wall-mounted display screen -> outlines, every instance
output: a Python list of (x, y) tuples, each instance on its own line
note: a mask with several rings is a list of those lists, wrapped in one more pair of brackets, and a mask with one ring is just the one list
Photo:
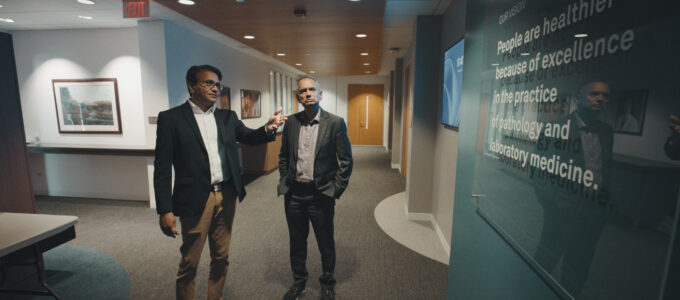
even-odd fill
[(442, 100), (442, 118), (441, 122), (446, 125), (455, 127), (459, 127), (460, 119), (460, 110), (461, 94), (463, 70), (464, 48), (464, 39), (461, 39), (445, 52), (444, 67), (444, 74)]

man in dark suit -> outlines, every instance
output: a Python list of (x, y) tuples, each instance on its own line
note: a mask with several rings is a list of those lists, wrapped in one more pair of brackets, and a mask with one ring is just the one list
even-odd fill
[(309, 231), (309, 222), (311, 221), (321, 255), (323, 274), (319, 277), (322, 287), (321, 299), (334, 299), (334, 291), (335, 279), (333, 275), (335, 264), (334, 224), (333, 224), (335, 200), (339, 198), (348, 185), (353, 163), (350, 144), (345, 123), (342, 118), (324, 111), (320, 107), (319, 102), (322, 98), (322, 91), (317, 79), (305, 75), (298, 80), (298, 100), (304, 107), (304, 111), (291, 116), (286, 122), (283, 132), (279, 161), (280, 182), (278, 186), (278, 195), (284, 195), (285, 211), (290, 237), (290, 259), (295, 282), (282, 299), (297, 299), (305, 290), (308, 273), (305, 266), (307, 253), (307, 239)]
[[(180, 216), (182, 243), (180, 248), (181, 256), (176, 281), (176, 299), (194, 299), (194, 280), (205, 240), (209, 240), (211, 261), (208, 288), (208, 299), (221, 299), (228, 266), (228, 253), (237, 196), (241, 202), (246, 195), (241, 178), (241, 171), (236, 141), (247, 144), (260, 144), (274, 140), (276, 128), (284, 123), (286, 116), (280, 116), (280, 107), (269, 119), (266, 125), (254, 130), (246, 127), (233, 111), (216, 109), (216, 102), (220, 95), (222, 74), (217, 68), (208, 65), (192, 66), (187, 72), (186, 81), (191, 98), (184, 104), (160, 113), (158, 117), (154, 167), (154, 186), (160, 226), (164, 234), (174, 238), (178, 233), (174, 216)], [(175, 171), (174, 191), (171, 184), (173, 166)]]
[(580, 167), (593, 175), (588, 187), (583, 179), (580, 184), (563, 177), (535, 169), (533, 175), (536, 195), (543, 209), (543, 228), (534, 258), (548, 273), (555, 273), (558, 262), (562, 260), (560, 283), (573, 297), (582, 296), (583, 289), (588, 278), (591, 263), (604, 228), (610, 197), (609, 192), (612, 171), (613, 131), (610, 125), (601, 121), (597, 118), (606, 108), (611, 94), (609, 85), (601, 81), (594, 81), (583, 85), (579, 91), (576, 110), (556, 123), (569, 125), (569, 137), (565, 140), (542, 133), (537, 142), (537, 154), (547, 157), (554, 155), (562, 162)]

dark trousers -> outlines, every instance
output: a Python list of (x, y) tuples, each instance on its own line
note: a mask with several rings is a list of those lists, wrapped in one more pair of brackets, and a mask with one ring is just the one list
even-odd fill
[[(323, 273), (319, 278), (322, 285), (333, 287), (336, 282), (333, 275), (336, 259), (334, 237), (334, 225), (333, 221), (334, 215), (335, 199), (322, 195), (317, 192), (303, 200), (288, 193), (285, 197), (285, 212), (288, 225), (290, 240), (290, 253), (291, 267), (293, 272), (296, 286), (305, 286), (308, 277), (308, 273), (306, 268), (307, 248), (307, 239), (309, 232), (309, 224), (311, 220), (322, 261), (322, 269)], [(295, 191), (291, 191), (293, 195)]]

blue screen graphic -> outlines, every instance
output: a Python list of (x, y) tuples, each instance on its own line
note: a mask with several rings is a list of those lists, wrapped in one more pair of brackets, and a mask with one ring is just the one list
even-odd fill
[(460, 119), (460, 109), (462, 82), (464, 53), (464, 39), (461, 40), (445, 52), (443, 89), (442, 112), (442, 122), (443, 124), (455, 127), (459, 127)]

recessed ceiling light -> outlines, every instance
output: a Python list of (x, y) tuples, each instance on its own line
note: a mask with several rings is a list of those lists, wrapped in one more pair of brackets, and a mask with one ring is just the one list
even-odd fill
[(351, 2), (358, 2), (361, 0), (348, 0)]
[(519, 55), (523, 56), (527, 56), (531, 54), (527, 52), (522, 53)]
[(369, 71), (365, 71), (365, 73), (369, 74), (371, 72)]
[(366, 56), (370, 55), (366, 52), (361, 53), (362, 56)]
[(296, 66), (302, 66), (302, 64), (300, 63), (295, 63)]
[(575, 34), (574, 37), (579, 38), (583, 38), (588, 37), (588, 34), (582, 33), (580, 34)]
[(87, 20), (91, 20), (94, 18), (90, 16), (79, 15), (78, 18), (79, 18)]
[(247, 39), (255, 39), (255, 36), (249, 35), (245, 35), (244, 38)]
[(283, 53), (277, 53), (277, 56), (284, 56), (287, 54)]
[(195, 2), (192, 0), (178, 0), (178, 3), (185, 5), (195, 5)]
[(359, 38), (364, 38), (368, 36), (365, 34), (356, 34), (356, 37)]
[(309, 56), (310, 56), (310, 53), (307, 53), (304, 55)]
[(4, 5), (0, 5), (0, 8), (4, 7), (2, 6)]
[(7, 18), (0, 18), (0, 21), (8, 23), (14, 23), (15, 21), (13, 19)]
[(311, 70), (308, 72), (313, 74), (316, 72), (312, 70)]
[(368, 66), (371, 64), (369, 63), (363, 63), (364, 66)]
[(78, 0), (79, 3), (89, 5), (94, 5), (95, 3), (94, 1), (90, 0)]

